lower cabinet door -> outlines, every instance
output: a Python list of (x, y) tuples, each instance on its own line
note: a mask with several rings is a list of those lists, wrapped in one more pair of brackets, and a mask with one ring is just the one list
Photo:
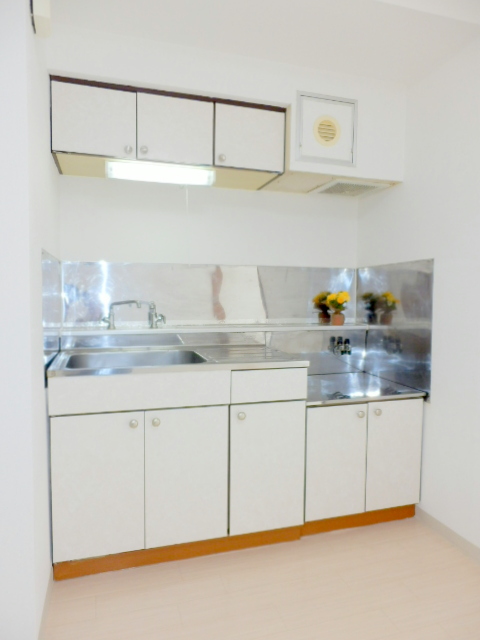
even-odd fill
[(420, 498), (421, 451), (422, 436), (423, 399), (411, 399), (373, 403), (369, 404), (368, 422), (366, 511), (375, 510), (418, 503)]
[(311, 521), (365, 512), (366, 451), (367, 445), (367, 404), (309, 408), (307, 412), (306, 479), (306, 496), (305, 519)]
[(150, 411), (145, 413), (145, 509), (146, 547), (149, 548), (203, 540), (226, 536), (228, 523), (228, 406), (207, 407)]
[(235, 535), (300, 525), (304, 520), (305, 401), (291, 401), (231, 406), (230, 435), (230, 534)]
[(53, 550), (53, 562), (58, 562), (130, 551), (144, 548), (144, 412), (129, 412), (123, 413), (60, 417), (51, 419), (51, 471), (52, 493)]

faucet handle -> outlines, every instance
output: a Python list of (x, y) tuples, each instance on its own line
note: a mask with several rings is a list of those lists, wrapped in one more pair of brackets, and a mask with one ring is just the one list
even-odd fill
[(160, 323), (163, 325), (167, 324), (166, 323), (166, 317), (162, 314), (156, 314), (155, 321), (155, 326), (159, 327), (158, 326), (158, 323)]

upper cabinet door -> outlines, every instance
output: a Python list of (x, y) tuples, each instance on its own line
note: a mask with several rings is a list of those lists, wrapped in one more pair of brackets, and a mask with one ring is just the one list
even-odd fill
[(110, 89), (53, 81), (51, 85), (52, 95), (52, 150), (119, 158), (134, 158), (136, 146), (136, 92)]
[(367, 475), (366, 494), (366, 511), (416, 504), (420, 501), (421, 452), (422, 440), (423, 399), (409, 399), (411, 400), (388, 401), (369, 404), (368, 413)]
[(219, 166), (266, 171), (282, 173), (284, 169), (285, 125), (285, 113), (263, 109), (216, 103), (215, 108), (215, 164)]
[(351, 165), (355, 163), (354, 152), (354, 133), (356, 113), (356, 102), (352, 100), (343, 100), (307, 94), (299, 96), (298, 113), (299, 122), (297, 128), (298, 135), (297, 144), (297, 153), (298, 159), (306, 161), (323, 162), (335, 164)]
[(139, 159), (196, 165), (213, 165), (213, 127), (214, 107), (212, 102), (172, 97), (142, 93), (138, 93), (138, 146), (137, 155)]

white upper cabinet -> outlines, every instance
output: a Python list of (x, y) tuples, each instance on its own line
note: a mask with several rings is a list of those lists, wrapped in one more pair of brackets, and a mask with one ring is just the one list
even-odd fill
[(366, 507), (367, 511), (414, 504), (418, 503), (420, 499), (421, 451), (422, 439), (423, 399), (412, 399), (399, 401), (388, 401), (369, 404), (368, 412), (368, 429)]
[(138, 159), (195, 165), (213, 165), (213, 130), (214, 106), (211, 102), (143, 93), (138, 93), (138, 144), (137, 155)]
[(96, 87), (56, 81), (51, 82), (52, 99), (52, 150), (119, 158), (134, 158), (136, 147), (136, 92)]
[(365, 510), (366, 455), (367, 437), (367, 415), (368, 409), (366, 404), (311, 408), (307, 410), (306, 507), (305, 521), (312, 521), (360, 513)]
[(352, 165), (355, 161), (354, 155), (356, 102), (307, 94), (300, 94), (298, 101), (298, 144), (297, 155), (300, 160), (337, 164)]
[(285, 123), (285, 113), (266, 109), (240, 106), (220, 103), (215, 104), (215, 165), (236, 168), (276, 172), (280, 173), (284, 171)]

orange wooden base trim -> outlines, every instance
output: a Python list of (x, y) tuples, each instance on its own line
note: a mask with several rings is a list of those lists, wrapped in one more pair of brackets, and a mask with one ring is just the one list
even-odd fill
[(53, 565), (54, 580), (62, 580), (105, 572), (191, 558), (272, 544), (297, 540), (304, 536), (336, 530), (370, 525), (413, 517), (415, 513), (415, 505), (386, 509), (324, 520), (309, 522), (300, 526), (209, 540), (116, 554), (100, 557), (57, 563)]
[(296, 540), (301, 539), (301, 526), (287, 528), (202, 541), (129, 552), (73, 561), (60, 562), (53, 565), (54, 580), (60, 580), (105, 572), (202, 556)]
[(392, 508), (333, 518), (305, 523), (302, 528), (302, 536), (310, 535), (337, 530), (371, 525), (386, 522), (409, 518), (415, 516), (415, 505), (404, 506)]

